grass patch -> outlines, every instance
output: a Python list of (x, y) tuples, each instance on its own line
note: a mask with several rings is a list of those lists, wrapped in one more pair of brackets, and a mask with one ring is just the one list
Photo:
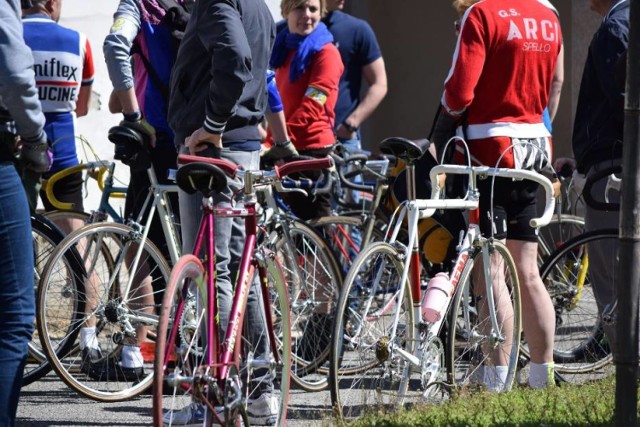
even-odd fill
[(440, 405), (422, 405), (409, 410), (376, 416), (370, 415), (353, 422), (348, 426), (365, 427), (396, 427), (400, 426), (439, 427), (446, 426), (453, 427), (472, 426), (476, 427), (511, 426), (533, 427), (546, 426), (584, 426), (594, 427), (614, 425), (615, 392), (615, 380), (613, 376), (600, 381), (578, 386), (567, 385), (539, 390), (534, 390), (527, 388), (518, 388), (509, 393), (493, 394), (486, 392), (455, 396), (449, 401)]

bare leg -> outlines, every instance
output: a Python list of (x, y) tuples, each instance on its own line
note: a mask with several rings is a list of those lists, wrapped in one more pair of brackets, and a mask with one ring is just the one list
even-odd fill
[(537, 243), (513, 240), (507, 240), (507, 246), (515, 261), (520, 283), (523, 312), (523, 326), (529, 349), (532, 362), (540, 364), (553, 362), (553, 348), (555, 329), (555, 313), (553, 303), (540, 277), (537, 262)]

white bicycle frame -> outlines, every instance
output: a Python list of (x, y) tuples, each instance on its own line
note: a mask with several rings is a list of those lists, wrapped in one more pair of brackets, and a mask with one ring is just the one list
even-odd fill
[[(182, 251), (179, 244), (181, 240), (176, 234), (176, 228), (170, 224), (173, 220), (171, 207), (168, 198), (168, 193), (178, 191), (178, 185), (167, 185), (159, 184), (153, 165), (148, 170), (148, 174), (150, 182), (149, 192), (138, 217), (135, 221), (126, 223), (133, 229), (139, 231), (141, 221), (149, 203), (151, 204), (146, 221), (142, 227), (142, 233), (140, 237), (140, 242), (145, 242), (148, 236), (149, 230), (157, 208), (158, 212), (171, 259), (171, 265), (174, 265), (180, 256)], [(129, 268), (132, 271), (137, 271), (138, 264), (145, 246), (141, 243), (138, 247), (133, 263)], [(124, 291), (124, 295), (129, 295), (135, 275), (130, 275)], [(107, 289), (111, 288), (118, 272), (116, 271), (111, 276), (112, 283), (109, 283)], [(95, 247), (99, 248), (100, 244)], [(116, 264), (121, 266), (121, 263)]]
[[(390, 223), (395, 225), (388, 242), (394, 244), (406, 216), (407, 216), (409, 240), (407, 246), (401, 245), (404, 251), (405, 266), (399, 283), (406, 283), (411, 271), (412, 291), (418, 294), (413, 296), (413, 311), (417, 324), (421, 323), (421, 304), (422, 298), (419, 281), (418, 226), (419, 219), (430, 217), (439, 209), (477, 209), (479, 204), (479, 194), (476, 187), (476, 178), (500, 177), (518, 180), (528, 179), (541, 185), (545, 192), (545, 207), (542, 217), (531, 219), (530, 224), (535, 228), (547, 225), (552, 218), (555, 207), (555, 200), (553, 186), (550, 180), (537, 172), (513, 169), (451, 165), (436, 165), (430, 172), (431, 183), (438, 183), (437, 176), (442, 173), (468, 175), (469, 185), (465, 199), (441, 199), (443, 189), (436, 185), (432, 185), (432, 194), (430, 199), (416, 199), (413, 185), (408, 192), (409, 200), (402, 204), (397, 219), (394, 224), (395, 212)], [(451, 280), (454, 290), (470, 251), (481, 237), (478, 226), (471, 223), (466, 232), (462, 232), (458, 248), (458, 256), (451, 272)], [(419, 349), (416, 345), (415, 354), (411, 354), (392, 343), (392, 350), (399, 354), (412, 365), (417, 368), (421, 367)], [(498, 340), (502, 339), (497, 332), (499, 328), (494, 304), (489, 304), (489, 314), (492, 326), (492, 334)], [(485, 283), (488, 300), (493, 301), (493, 288), (490, 280), (489, 263), (484, 263)], [(429, 336), (437, 336), (446, 315), (440, 320), (430, 325), (428, 330)], [(401, 311), (396, 309), (391, 336), (395, 337)], [(403, 301), (405, 286), (400, 286), (394, 301)], [(483, 256), (489, 259), (489, 249), (487, 245), (482, 245)], [(407, 181), (415, 182), (408, 168)], [(445, 312), (450, 309), (450, 300)]]

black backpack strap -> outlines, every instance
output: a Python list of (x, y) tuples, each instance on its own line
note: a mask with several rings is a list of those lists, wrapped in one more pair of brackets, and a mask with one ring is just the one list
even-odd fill
[(168, 25), (173, 37), (180, 40), (183, 37), (190, 14), (183, 5), (179, 4), (176, 0), (157, 0), (158, 3), (166, 12), (163, 22)]

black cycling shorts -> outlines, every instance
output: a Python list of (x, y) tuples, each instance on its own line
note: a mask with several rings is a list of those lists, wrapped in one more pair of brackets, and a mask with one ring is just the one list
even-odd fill
[[(63, 178), (56, 182), (54, 187), (53, 192), (57, 200), (66, 203), (73, 203), (72, 211), (84, 212), (82, 187), (83, 183), (83, 174), (79, 171)], [(58, 209), (52, 205), (48, 199), (45, 191), (41, 189), (40, 195), (45, 211), (51, 211)]]
[[(536, 196), (539, 185), (529, 180), (515, 181), (509, 178), (496, 178), (491, 192), (493, 178), (478, 180), (478, 188), (480, 192), (479, 215), (479, 223), (482, 234), (486, 237), (492, 236), (498, 239), (506, 239), (537, 242), (537, 229), (530, 226), (530, 220), (538, 216), (536, 206)], [(491, 196), (493, 196), (493, 221), (491, 221)]]

